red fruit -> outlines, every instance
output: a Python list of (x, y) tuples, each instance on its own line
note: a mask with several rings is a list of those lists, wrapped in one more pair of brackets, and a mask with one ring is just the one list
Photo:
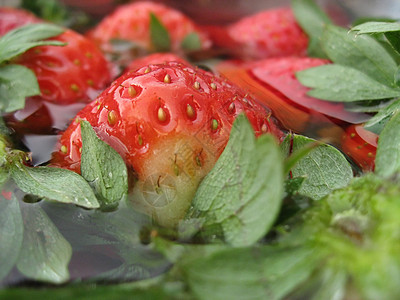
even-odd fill
[(9, 7), (0, 7), (0, 36), (2, 36), (11, 30), (28, 24), (41, 22), (41, 20), (31, 13), (27, 11), (17, 9)]
[[(42, 46), (33, 48), (16, 58), (13, 62), (27, 67), (35, 73), (42, 95), (33, 97), (27, 99), (27, 106), (31, 107), (25, 110), (24, 114), (26, 118), (22, 119), (14, 115), (6, 116), (6, 120), (10, 121), (10, 126), (21, 133), (43, 133), (51, 129), (47, 125), (54, 123), (47, 109), (41, 105), (29, 105), (29, 101), (49, 102), (60, 105), (65, 105), (80, 102), (88, 102), (94, 99), (111, 81), (111, 76), (108, 62), (95, 44), (83, 36), (71, 30), (66, 29), (64, 33), (51, 39), (65, 42), (66, 46)], [(4, 8), (0, 10), (0, 32), (4, 33), (19, 26), (43, 21), (22, 10)], [(32, 106), (38, 108), (33, 111)]]
[(342, 138), (342, 151), (347, 155), (364, 171), (373, 171), (375, 166), (375, 159), (377, 147), (378, 139), (378, 135), (372, 132), (367, 130), (361, 125), (352, 125), (347, 128)]
[(131, 62), (126, 69), (126, 72), (131, 71), (135, 71), (141, 68), (150, 64), (163, 64), (169, 62), (178, 62), (184, 64), (190, 65), (190, 63), (184, 59), (172, 53), (155, 53), (147, 56), (136, 59)]
[(298, 24), (291, 9), (285, 7), (282, 8), (267, 10), (244, 18), (224, 28), (220, 27), (211, 27), (210, 34), (215, 44), (220, 47), (226, 49), (231, 53), (240, 58), (245, 59), (260, 59), (272, 57), (291, 56), (305, 56), (308, 44), (308, 38)]
[(201, 49), (207, 49), (211, 46), (211, 42), (206, 34), (198, 28), (194, 22), (180, 12), (172, 8), (163, 5), (150, 2), (137, 2), (120, 6), (110, 15), (102, 20), (98, 26), (87, 35), (106, 52), (114, 52), (111, 43), (113, 39), (120, 39), (130, 41), (134, 43), (147, 51), (155, 51), (154, 46), (151, 41), (150, 22), (150, 15), (154, 14), (167, 30), (171, 40), (171, 51), (176, 52), (182, 52), (181, 42), (190, 34), (196, 33), (200, 37), (201, 45)]
[(21, 64), (33, 70), (37, 77), (42, 94), (40, 99), (54, 103), (61, 104), (69, 104), (79, 102), (87, 102), (91, 100), (110, 83), (111, 77), (108, 64), (103, 55), (93, 43), (83, 36), (71, 30), (66, 30), (62, 35), (51, 39), (67, 43), (65, 47), (45, 46), (36, 47), (26, 52), (16, 60), (16, 63)]
[(270, 111), (248, 96), (240, 89), (225, 80), (205, 71), (175, 62), (152, 65), (124, 75), (118, 79), (94, 101), (84, 108), (77, 116), (75, 120), (61, 137), (58, 148), (53, 157), (52, 165), (79, 171), (81, 150), (80, 120), (86, 120), (90, 122), (99, 137), (114, 148), (137, 174), (138, 182), (135, 184), (132, 197), (137, 207), (151, 215), (162, 225), (172, 226), (182, 217), (187, 209), (201, 179), (211, 170), (227, 143), (233, 121), (239, 113), (244, 112), (250, 121), (257, 136), (265, 132), (270, 132), (280, 138), (283, 134), (275, 124)]
[(325, 101), (308, 96), (307, 93), (309, 89), (301, 84), (296, 77), (296, 72), (321, 65), (329, 63), (329, 61), (321, 59), (304, 57), (284, 57), (280, 58), (273, 58), (247, 63), (227, 61), (216, 66), (217, 70), (229, 79), (253, 95), (261, 102), (271, 108), (274, 114), (286, 128), (295, 132), (314, 136), (315, 137), (323, 137), (330, 136), (330, 138), (337, 139), (339, 144), (343, 130), (338, 125), (346, 125), (350, 123), (359, 123), (364, 121), (369, 117), (364, 114), (350, 112), (346, 111), (342, 103), (336, 103)]

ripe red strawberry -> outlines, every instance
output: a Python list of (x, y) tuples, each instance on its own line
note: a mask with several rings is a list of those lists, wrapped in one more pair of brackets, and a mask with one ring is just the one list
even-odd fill
[(2, 36), (11, 30), (22, 26), (28, 24), (37, 23), (42, 21), (30, 12), (10, 7), (0, 7), (0, 36)]
[(353, 125), (348, 127), (343, 135), (341, 147), (343, 152), (347, 155), (365, 172), (369, 171), (373, 171), (375, 166), (375, 159), (377, 147), (378, 140), (379, 136), (371, 131), (366, 130), (363, 125)]
[(126, 69), (126, 72), (130, 71), (134, 71), (150, 64), (161, 64), (169, 62), (179, 62), (183, 64), (190, 64), (189, 62), (177, 55), (172, 53), (154, 53), (134, 60), (130, 63)]
[(264, 11), (244, 18), (232, 24), (225, 27), (210, 27), (210, 34), (215, 44), (236, 56), (243, 59), (260, 59), (272, 57), (291, 56), (305, 56), (308, 44), (308, 38), (298, 24), (290, 8), (284, 7)]
[(270, 111), (248, 96), (240, 89), (225, 80), (205, 71), (175, 62), (142, 67), (136, 72), (127, 73), (118, 79), (94, 101), (83, 109), (77, 116), (75, 120), (61, 137), (58, 148), (53, 157), (52, 164), (79, 172), (81, 151), (80, 120), (86, 120), (90, 122), (99, 137), (113, 147), (136, 173), (139, 181), (135, 184), (132, 198), (136, 206), (154, 217), (161, 225), (172, 226), (186, 211), (201, 179), (211, 170), (227, 143), (233, 121), (239, 113), (245, 112), (252, 125), (257, 136), (268, 131), (278, 137), (282, 137), (282, 133), (275, 123)]
[(88, 102), (109, 84), (111, 78), (109, 66), (103, 55), (93, 43), (83, 36), (71, 30), (66, 30), (63, 34), (52, 39), (67, 43), (65, 47), (42, 46), (31, 49), (18, 58), (15, 62), (25, 66), (34, 71), (37, 77), (42, 94), (40, 99), (54, 103), (61, 104), (69, 104), (79, 102)]
[[(109, 64), (95, 44), (83, 36), (71, 30), (66, 29), (64, 33), (51, 39), (67, 43), (64, 47), (46, 46), (35, 47), (16, 58), (13, 62), (27, 67), (35, 73), (42, 95), (27, 99), (27, 107), (24, 114), (27, 118), (21, 119), (13, 115), (6, 117), (12, 127), (17, 130), (39, 133), (45, 128), (50, 129), (47, 125), (53, 122), (47, 109), (40, 105), (30, 105), (29, 101), (49, 102), (60, 105), (65, 105), (80, 102), (88, 102), (94, 99), (109, 83), (111, 79)], [(29, 13), (22, 10), (7, 8), (0, 8), (0, 33), (4, 34), (14, 28), (31, 23), (44, 22)], [(37, 110), (33, 110), (32, 106), (40, 109), (40, 118)]]
[(152, 43), (150, 25), (150, 15), (154, 14), (157, 18), (167, 30), (171, 41), (171, 51), (180, 53), (183, 50), (181, 44), (184, 39), (190, 34), (194, 33), (198, 35), (201, 43), (200, 49), (207, 49), (211, 46), (211, 42), (206, 34), (198, 28), (194, 22), (180, 12), (172, 8), (163, 5), (150, 2), (137, 2), (120, 6), (111, 14), (102, 20), (98, 26), (87, 35), (106, 52), (114, 52), (111, 43), (113, 39), (120, 39), (130, 41), (134, 43), (147, 51), (152, 51), (157, 50)]
[(261, 102), (270, 107), (274, 114), (286, 128), (298, 133), (307, 134), (317, 137), (322, 137), (329, 136), (337, 141), (331, 140), (340, 144), (340, 140), (343, 130), (338, 125), (345, 126), (350, 123), (360, 123), (368, 119), (368, 116), (360, 113), (355, 113), (346, 111), (343, 104), (324, 101), (311, 97), (307, 95), (309, 88), (303, 86), (296, 78), (296, 72), (321, 65), (329, 63), (329, 61), (321, 59), (304, 57), (284, 57), (280, 58), (273, 58), (247, 63), (227, 61), (216, 66), (217, 70), (229, 79), (253, 95)]

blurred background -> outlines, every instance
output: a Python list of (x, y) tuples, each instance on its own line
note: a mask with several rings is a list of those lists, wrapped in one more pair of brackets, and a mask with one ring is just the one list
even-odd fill
[[(188, 1), (182, 0), (159, 0), (159, 2), (175, 7), (189, 15), (199, 22), (208, 24), (215, 23), (221, 24), (236, 20), (240, 17), (246, 15), (268, 8), (289, 4), (290, 0), (194, 0)], [(345, 11), (353, 18), (367, 15), (377, 17), (384, 17), (400, 18), (400, 0), (318, 0), (319, 3), (335, 11)], [(103, 15), (109, 12), (118, 4), (131, 1), (111, 0), (62, 0), (66, 4), (79, 7), (91, 14), (99, 16)]]
[[(291, 1), (287, 0), (193, 0), (189, 1), (181, 0), (155, 0), (155, 2), (164, 3), (177, 8), (193, 18), (199, 23), (216, 24), (228, 23), (245, 15), (251, 14), (261, 10), (282, 5), (286, 5)], [(362, 16), (389, 17), (396, 19), (400, 19), (400, 0), (318, 0), (318, 2), (334, 12), (341, 13), (345, 12), (352, 19)], [(103, 16), (112, 11), (115, 6), (122, 3), (133, 2), (128, 0), (60, 0), (70, 6), (79, 8), (91, 15), (97, 18)], [(21, 0), (0, 0), (0, 6), (14, 6), (21, 2)], [(39, 0), (28, 0), (34, 2)]]

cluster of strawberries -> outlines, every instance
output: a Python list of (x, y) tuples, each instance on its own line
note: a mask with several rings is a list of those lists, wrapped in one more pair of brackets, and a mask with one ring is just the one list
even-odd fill
[[(165, 176), (173, 176), (180, 189), (186, 190), (185, 197), (193, 195), (199, 182), (212, 168), (228, 141), (230, 130), (236, 116), (243, 112), (253, 126), (256, 135), (271, 133), (280, 140), (284, 135), (275, 117), (286, 130), (323, 136), (344, 137), (344, 150), (364, 169), (372, 169), (376, 147), (376, 136), (359, 134), (363, 129), (357, 124), (358, 114), (346, 112), (341, 104), (329, 103), (307, 96), (307, 89), (296, 80), (295, 72), (330, 62), (326, 60), (307, 57), (308, 37), (297, 23), (291, 9), (287, 7), (264, 11), (225, 26), (199, 26), (181, 12), (163, 5), (150, 2), (136, 2), (120, 6), (84, 36), (69, 29), (55, 39), (68, 43), (65, 47), (40, 46), (25, 53), (15, 61), (33, 70), (37, 77), (42, 94), (28, 99), (25, 110), (6, 116), (6, 122), (18, 132), (50, 133), (57, 117), (50, 109), (51, 105), (68, 105), (74, 103), (86, 105), (76, 116), (62, 135), (57, 149), (54, 154), (52, 165), (79, 171), (81, 145), (80, 120), (88, 120), (99, 137), (116, 149), (135, 172), (140, 187), (150, 177), (157, 177), (157, 183)], [(115, 68), (106, 57), (116, 51), (115, 40), (127, 41), (136, 46), (134, 56), (157, 51), (151, 26), (155, 21), (165, 29), (170, 45), (168, 53), (157, 53), (135, 59), (126, 67), (122, 75), (116, 79)], [(28, 12), (9, 8), (0, 8), (0, 35), (22, 25), (43, 21)], [(202, 57), (209, 57), (217, 53), (236, 60), (226, 60), (214, 65), (216, 75), (190, 64), (186, 57), (200, 53)], [(196, 48), (184, 46), (189, 37), (196, 41)]]

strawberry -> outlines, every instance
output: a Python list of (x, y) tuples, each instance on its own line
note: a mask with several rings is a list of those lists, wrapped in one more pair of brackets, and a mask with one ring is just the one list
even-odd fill
[(341, 126), (363, 122), (369, 118), (365, 114), (349, 112), (345, 110), (343, 103), (334, 103), (321, 100), (308, 96), (307, 93), (309, 89), (301, 84), (296, 78), (296, 72), (328, 63), (330, 61), (316, 58), (300, 57), (282, 57), (278, 58), (271, 58), (253, 62), (246, 63), (235, 61), (229, 61), (223, 62), (216, 66), (216, 70), (252, 94), (261, 102), (270, 107), (274, 114), (286, 128), (298, 133), (307, 134), (317, 137), (329, 135), (334, 140), (330, 141), (340, 143), (340, 139), (343, 132)]
[(82, 101), (86, 103), (107, 86), (111, 79), (109, 66), (103, 55), (92, 42), (83, 36), (71, 30), (66, 30), (62, 35), (52, 39), (67, 43), (65, 47), (42, 46), (29, 50), (16, 60), (16, 62), (25, 66), (34, 71), (37, 77), (42, 94), (40, 99), (54, 103), (61, 104), (69, 104)]
[[(13, 63), (24, 65), (33, 71), (37, 78), (41, 92), (40, 96), (28, 98), (24, 114), (27, 118), (21, 119), (13, 114), (5, 117), (16, 131), (41, 133), (45, 128), (50, 129), (47, 125), (53, 122), (47, 109), (42, 105), (29, 105), (30, 101), (48, 102), (60, 105), (65, 105), (80, 102), (89, 102), (111, 82), (111, 77), (109, 65), (101, 52), (92, 42), (83, 36), (71, 30), (66, 29), (64, 33), (52, 39), (67, 43), (64, 47), (42, 46), (31, 49), (15, 59)], [(0, 32), (4, 33), (19, 26), (43, 21), (22, 10), (7, 8), (0, 8)], [(34, 107), (40, 109), (40, 118), (38, 111), (31, 108)], [(19, 120), (24, 124), (18, 124)]]
[(182, 46), (182, 42), (191, 34), (196, 34), (200, 40), (200, 49), (207, 49), (211, 46), (211, 42), (205, 32), (201, 31), (193, 21), (178, 11), (172, 8), (163, 5), (150, 2), (141, 2), (137, 2), (120, 6), (111, 14), (103, 19), (98, 26), (88, 33), (88, 36), (106, 52), (113, 52), (112, 41), (116, 39), (129, 41), (134, 43), (147, 52), (157, 50), (152, 40), (150, 23), (151, 15), (155, 16), (167, 30), (171, 42), (170, 49), (171, 51), (179, 53), (183, 51)]
[(244, 112), (250, 121), (257, 136), (268, 131), (281, 139), (282, 133), (271, 116), (271, 112), (228, 81), (205, 71), (175, 62), (170, 63), (146, 66), (134, 72), (127, 73), (119, 78), (94, 101), (85, 107), (77, 116), (74, 121), (60, 138), (58, 149), (53, 155), (52, 165), (70, 169), (79, 172), (80, 166), (80, 151), (82, 144), (80, 132), (80, 120), (87, 120), (93, 127), (99, 137), (115, 149), (135, 172), (138, 180), (133, 189), (132, 198), (138, 208), (153, 216), (160, 225), (173, 226), (185, 213), (201, 179), (210, 171), (227, 143), (233, 121), (238, 114)]
[(13, 8), (11, 7), (0, 7), (0, 36), (2, 36), (11, 30), (28, 24), (37, 23), (41, 21), (41, 20), (31, 13), (27, 11)]
[(291, 9), (287, 7), (280, 8), (263, 11), (256, 14), (245, 17), (238, 21), (225, 27), (212, 26), (209, 31), (213, 41), (216, 45), (226, 50), (230, 53), (242, 59), (260, 59), (272, 57), (291, 56), (305, 56), (308, 44), (308, 37), (298, 24)]
[(343, 152), (347, 155), (365, 172), (369, 171), (373, 171), (375, 166), (375, 159), (377, 147), (378, 140), (379, 136), (372, 132), (367, 130), (360, 124), (354, 125), (348, 127), (343, 135), (341, 147)]
[(183, 64), (190, 64), (189, 62), (179, 56), (172, 53), (154, 53), (134, 60), (130, 63), (126, 69), (126, 72), (130, 71), (134, 71), (150, 64), (161, 64), (169, 62), (173, 62), (173, 61), (182, 63)]

